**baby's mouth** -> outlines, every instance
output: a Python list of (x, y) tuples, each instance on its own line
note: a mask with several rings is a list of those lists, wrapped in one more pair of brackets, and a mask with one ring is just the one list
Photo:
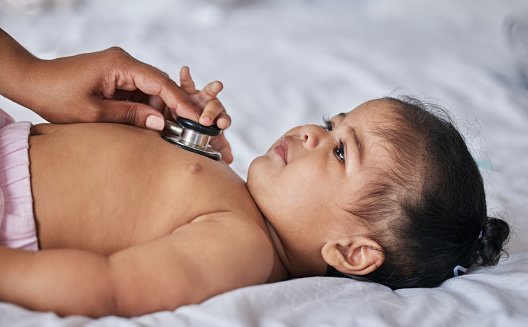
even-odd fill
[(285, 164), (289, 163), (287, 161), (288, 148), (291, 142), (292, 141), (287, 138), (289, 137), (284, 137), (281, 141), (279, 145), (278, 145), (274, 148), (274, 152), (280, 157), (281, 157)]

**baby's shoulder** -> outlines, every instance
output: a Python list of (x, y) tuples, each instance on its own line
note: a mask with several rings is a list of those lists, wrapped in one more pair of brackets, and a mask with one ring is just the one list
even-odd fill
[(250, 285), (266, 282), (273, 270), (275, 250), (263, 219), (261, 222), (253, 217), (248, 216), (248, 212), (228, 211), (211, 213), (198, 217), (191, 222), (177, 229), (174, 233), (184, 234), (193, 243), (191, 247), (209, 255), (213, 254), (220, 261), (214, 266), (218, 269), (228, 269), (229, 275), (242, 277), (249, 273), (252, 281), (245, 281)]
[(273, 245), (263, 217), (259, 214), (245, 211), (221, 211), (203, 215), (193, 220), (189, 225), (201, 225), (200, 232), (209, 237), (218, 238), (219, 243), (233, 244), (237, 247), (245, 249), (250, 252), (273, 253)]
[(243, 238), (249, 241), (266, 244), (271, 242), (269, 235), (263, 216), (259, 213), (255, 213), (244, 211), (220, 211), (218, 212), (208, 213), (194, 219), (189, 224), (198, 224), (202, 225), (202, 229), (206, 230), (210, 229), (214, 232), (220, 229), (229, 234), (233, 233), (237, 235), (236, 240), (239, 241)]

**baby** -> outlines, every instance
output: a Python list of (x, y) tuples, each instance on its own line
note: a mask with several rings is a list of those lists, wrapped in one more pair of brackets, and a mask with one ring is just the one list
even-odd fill
[[(496, 265), (509, 232), (508, 226), (503, 220), (487, 217), (482, 177), (461, 136), (447, 119), (440, 118), (425, 109), (423, 103), (410, 99), (383, 98), (365, 103), (347, 113), (341, 113), (320, 125), (303, 125), (289, 131), (251, 164), (246, 183), (225, 163), (183, 150), (163, 140), (158, 132), (120, 124), (31, 125), (27, 122), (13, 123), (5, 116), (0, 138), (2, 160), (0, 178), (5, 209), (0, 238), (0, 258), (0, 300), (15, 303), (34, 310), (53, 311), (61, 315), (80, 314), (97, 317), (107, 315), (134, 316), (201, 302), (215, 295), (242, 287), (306, 276), (338, 275), (366, 279), (396, 288), (436, 286), (474, 264)], [(10, 235), (4, 226), (16, 226), (17, 235)]]

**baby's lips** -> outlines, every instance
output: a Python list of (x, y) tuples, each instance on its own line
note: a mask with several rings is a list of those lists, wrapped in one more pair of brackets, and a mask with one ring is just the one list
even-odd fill
[(280, 144), (275, 147), (274, 151), (284, 162), (286, 165), (288, 162), (288, 150), (291, 144), (291, 139), (288, 137), (283, 137), (285, 138), (281, 139)]

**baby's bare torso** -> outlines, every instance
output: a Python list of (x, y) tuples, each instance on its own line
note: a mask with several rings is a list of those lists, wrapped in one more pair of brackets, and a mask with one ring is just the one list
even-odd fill
[(104, 124), (51, 125), (43, 124), (32, 127), (30, 139), (30, 160), (31, 182), (40, 248), (80, 248), (104, 254), (111, 254), (128, 247), (144, 243), (169, 234), (186, 224), (218, 212), (236, 212), (257, 224), (267, 233), (264, 220), (246, 188), (244, 181), (225, 164), (181, 149), (163, 140), (158, 133), (124, 125)]

